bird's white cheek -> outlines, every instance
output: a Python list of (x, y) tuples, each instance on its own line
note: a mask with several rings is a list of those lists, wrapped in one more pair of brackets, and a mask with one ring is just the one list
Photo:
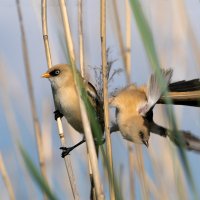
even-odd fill
[(56, 89), (56, 85), (54, 80), (50, 78), (49, 79), (49, 80), (53, 88)]

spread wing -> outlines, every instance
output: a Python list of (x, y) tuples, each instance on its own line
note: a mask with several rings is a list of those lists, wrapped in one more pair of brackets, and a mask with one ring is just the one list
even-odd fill
[(171, 70), (173, 69), (161, 69), (161, 77), (164, 82), (165, 80), (165, 84), (163, 87), (160, 83), (159, 77), (156, 76), (156, 74), (152, 74), (149, 80), (147, 87), (147, 103), (143, 105), (139, 108), (139, 113), (143, 116), (145, 116), (148, 111), (156, 104), (164, 92), (167, 88), (171, 79), (173, 71)]

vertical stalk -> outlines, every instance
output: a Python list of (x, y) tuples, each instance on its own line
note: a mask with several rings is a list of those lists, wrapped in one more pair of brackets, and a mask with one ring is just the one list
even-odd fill
[[(126, 37), (125, 39), (125, 43), (124, 45), (122, 31), (120, 24), (120, 20), (118, 11), (117, 6), (117, 1), (115, 0), (113, 0), (113, 5), (114, 13), (116, 21), (117, 34), (118, 38), (119, 45), (125, 69), (127, 82), (129, 85), (131, 82), (131, 12), (130, 5), (128, 0), (125, 0), (125, 14), (126, 12), (125, 20), (126, 26), (125, 33)], [(134, 164), (133, 155), (133, 148), (131, 143), (129, 142), (127, 142), (129, 158), (129, 167), (130, 187), (130, 193), (131, 199), (134, 199), (135, 198), (134, 189), (134, 181), (133, 177), (134, 171), (134, 167), (133, 162)]]
[(83, 12), (82, 8), (83, 10), (82, 6), (83, 8), (82, 0), (78, 0), (78, 22), (79, 38), (79, 50), (80, 66), (81, 75), (84, 79), (85, 75), (84, 62), (84, 50), (83, 35), (83, 14), (82, 10)]
[[(125, 70), (126, 68), (127, 80), (128, 84), (132, 83), (131, 82), (131, 10), (129, 2), (129, 0), (125, 0), (125, 9), (126, 17), (125, 15), (126, 31), (125, 49), (125, 62), (124, 64), (126, 65)], [(129, 166), (130, 187), (130, 195), (131, 199), (135, 199), (134, 184), (134, 177), (133, 179), (134, 171), (134, 165), (133, 148), (132, 143), (128, 142)]]
[[(113, 5), (114, 13), (116, 21), (117, 34), (119, 43), (120, 50), (121, 52), (122, 58), (124, 65), (126, 74), (127, 82), (130, 83), (130, 68), (128, 66), (127, 59), (126, 50), (124, 46), (123, 38), (120, 24), (119, 14), (117, 8), (117, 1), (115, 0), (111, 0), (113, 1)], [(126, 13), (126, 18), (129, 14), (130, 13)], [(127, 22), (126, 20), (126, 26), (127, 24), (128, 20)], [(131, 24), (128, 25), (131, 26)], [(127, 21), (127, 18), (126, 19)]]
[[(126, 48), (124, 47), (123, 40), (122, 32), (120, 24), (119, 16), (117, 8), (117, 1), (115, 0), (113, 0), (114, 12), (116, 21), (117, 29), (119, 44), (123, 60), (125, 66), (127, 81), (128, 84), (132, 83), (131, 82), (130, 76), (131, 68), (131, 57), (130, 53), (131, 43), (131, 27), (130, 23), (131, 17), (130, 6), (129, 2), (126, 1), (126, 6), (125, 4), (126, 12)], [(140, 165), (140, 176), (142, 188), (144, 192), (144, 199), (148, 199), (148, 190), (146, 186), (146, 180), (142, 152), (142, 148), (136, 145), (135, 147), (138, 164)], [(131, 154), (131, 145), (132, 144), (128, 143), (129, 155), (129, 163), (131, 163), (133, 162)], [(129, 164), (129, 168), (130, 178), (133, 174), (133, 170)], [(130, 179), (131, 183), (132, 181), (131, 185), (134, 185), (133, 180)]]
[[(85, 76), (85, 72), (84, 55), (84, 51), (83, 34), (83, 2), (82, 0), (78, 0), (78, 23), (79, 41), (79, 56), (80, 68), (81, 76), (85, 79), (83, 80), (87, 81)], [(91, 186), (90, 197), (91, 199), (95, 199), (96, 195), (95, 192), (95, 188), (93, 187), (94, 177), (92, 171), (90, 159), (88, 149), (87, 150), (88, 164), (90, 180)]]
[[(51, 54), (50, 49), (48, 37), (47, 18), (47, 4), (46, 0), (42, 0), (41, 3), (42, 9), (41, 14), (42, 12), (42, 23), (43, 37), (45, 49), (46, 54), (46, 58), (48, 66), (48, 68), (51, 68), (52, 66)], [(72, 191), (73, 196), (75, 200), (79, 200), (79, 195), (77, 189), (74, 175), (71, 162), (70, 156), (66, 156), (64, 159), (67, 172), (69, 178), (70, 184)], [(63, 128), (62, 123), (60, 118), (57, 119), (58, 133), (60, 140), (62, 146), (67, 146), (64, 144), (66, 144), (64, 136)], [(54, 96), (53, 92), (52, 90), (53, 98)]]
[[(20, 0), (16, 0), (17, 7), (17, 11), (19, 19), (21, 35), (21, 41), (23, 54), (24, 66), (25, 64), (26, 79), (28, 87), (29, 100), (31, 105), (31, 111), (34, 128), (37, 144), (37, 146), (39, 161), (41, 173), (42, 175), (45, 179), (47, 182), (46, 168), (44, 156), (44, 152), (42, 142), (42, 137), (41, 130), (37, 114), (36, 110), (34, 94), (33, 89), (32, 79), (31, 74), (29, 58), (28, 54), (28, 50), (26, 41), (26, 37), (23, 23), (23, 19), (20, 4)], [(44, 194), (44, 199), (46, 199), (45, 195)]]
[(125, 15), (126, 30), (125, 28), (126, 32), (125, 49), (125, 62), (127, 73), (126, 71), (128, 78), (129, 79), (127, 79), (130, 85), (131, 79), (131, 75), (130, 77), (131, 73), (131, 10), (129, 0), (125, 0), (125, 9), (126, 17)]
[(100, 32), (101, 42), (101, 52), (102, 60), (103, 84), (103, 91), (104, 111), (105, 126), (106, 138), (106, 150), (108, 158), (109, 166), (108, 166), (110, 169), (109, 179), (110, 198), (111, 200), (115, 199), (114, 187), (113, 172), (112, 152), (112, 148), (110, 136), (109, 117), (108, 98), (108, 89), (107, 70), (107, 66), (106, 47), (106, 0), (101, 0), (101, 11), (100, 28), (101, 34)]
[(3, 180), (8, 191), (9, 196), (10, 200), (15, 200), (15, 196), (13, 188), (11, 182), (7, 173), (7, 172), (3, 159), (1, 152), (0, 155), (0, 172), (2, 175)]
[(133, 174), (134, 176), (134, 159), (133, 146), (132, 144), (128, 142), (128, 149), (129, 165), (129, 174), (130, 188), (129, 186), (130, 190), (130, 199), (134, 200), (135, 198), (135, 189)]
[(104, 195), (101, 182), (100, 179), (100, 175), (98, 167), (98, 161), (93, 138), (86, 110), (85, 106), (82, 99), (80, 97), (80, 93), (77, 80), (75, 64), (75, 57), (72, 39), (69, 23), (67, 10), (65, 2), (65, 0), (59, 0), (59, 3), (62, 17), (64, 30), (66, 43), (68, 48), (69, 56), (73, 70), (78, 94), (79, 96), (79, 100), (83, 125), (87, 148), (88, 150), (90, 159), (92, 171), (94, 176), (94, 183), (96, 194), (96, 198), (99, 200), (104, 199)]
[(135, 145), (136, 157), (138, 165), (139, 170), (138, 171), (138, 172), (140, 179), (143, 197), (144, 200), (148, 200), (149, 198), (149, 191), (147, 183), (145, 171), (143, 158), (142, 154), (142, 150), (141, 146), (137, 145)]

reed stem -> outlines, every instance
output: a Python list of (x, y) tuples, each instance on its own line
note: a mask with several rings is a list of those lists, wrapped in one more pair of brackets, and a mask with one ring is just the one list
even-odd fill
[(15, 200), (15, 196), (12, 184), (11, 183), (10, 179), (7, 172), (4, 162), (2, 154), (0, 152), (0, 172), (2, 175), (3, 180), (8, 191), (9, 196), (10, 200)]
[[(52, 63), (51, 56), (50, 47), (48, 37), (47, 17), (47, 2), (46, 0), (42, 0), (41, 3), (42, 8), (41, 12), (42, 16), (42, 27), (44, 44), (45, 48), (47, 64), (48, 64), (48, 68), (50, 68), (52, 67)], [(69, 155), (64, 158), (64, 159), (67, 172), (69, 179), (70, 184), (73, 196), (73, 197), (75, 200), (79, 200), (79, 196), (77, 188), (74, 174), (71, 162), (70, 155)], [(58, 130), (58, 134), (60, 139), (61, 144), (63, 147), (66, 146), (66, 145), (63, 128), (61, 120), (61, 118), (58, 118), (57, 121)], [(52, 89), (53, 99), (54, 97), (53, 91)], [(55, 106), (55, 102), (54, 100), (54, 104)]]
[[(21, 35), (21, 41), (23, 54), (24, 66), (25, 64), (26, 79), (28, 87), (28, 91), (29, 99), (31, 107), (31, 111), (34, 129), (35, 134), (36, 138), (38, 154), (40, 167), (41, 173), (45, 180), (47, 181), (46, 167), (45, 162), (42, 138), (41, 130), (38, 117), (37, 115), (35, 103), (35, 99), (33, 89), (33, 83), (31, 75), (30, 63), (28, 54), (28, 50), (27, 45), (26, 38), (23, 21), (23, 18), (20, 5), (20, 0), (16, 0), (17, 10), (18, 15), (19, 19)], [(44, 194), (44, 199), (46, 199), (46, 197)]]
[(107, 67), (106, 45), (106, 0), (101, 0), (101, 5), (100, 27), (101, 47), (102, 64), (103, 86), (103, 91), (104, 111), (104, 119), (105, 123), (106, 143), (106, 150), (108, 161), (109, 166), (108, 167), (110, 168), (109, 172), (109, 183), (110, 195), (110, 199), (113, 200), (115, 199), (114, 185), (113, 172), (112, 150), (112, 146), (111, 142), (110, 133), (109, 120), (110, 122), (109, 116), (108, 97), (108, 90), (107, 69), (108, 65)]
[(64, 0), (59, 0), (59, 3), (63, 22), (63, 26), (64, 30), (66, 43), (68, 51), (71, 64), (73, 69), (75, 80), (77, 91), (79, 95), (79, 100), (83, 125), (87, 148), (88, 150), (90, 159), (92, 171), (94, 176), (94, 184), (96, 192), (96, 198), (99, 200), (104, 199), (104, 196), (102, 186), (100, 179), (100, 175), (98, 167), (98, 161), (93, 138), (86, 110), (85, 106), (82, 99), (80, 97), (80, 92), (77, 78), (76, 74), (75, 57), (74, 50), (71, 33), (68, 17), (68, 15), (66, 5)]

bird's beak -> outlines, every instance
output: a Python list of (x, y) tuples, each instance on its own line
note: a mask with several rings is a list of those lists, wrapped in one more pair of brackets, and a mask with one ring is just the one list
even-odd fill
[(143, 143), (148, 149), (149, 145), (148, 141), (144, 141), (143, 139)]
[(45, 78), (49, 78), (50, 76), (50, 74), (46, 72), (47, 73), (42, 74), (42, 76), (40, 77)]

